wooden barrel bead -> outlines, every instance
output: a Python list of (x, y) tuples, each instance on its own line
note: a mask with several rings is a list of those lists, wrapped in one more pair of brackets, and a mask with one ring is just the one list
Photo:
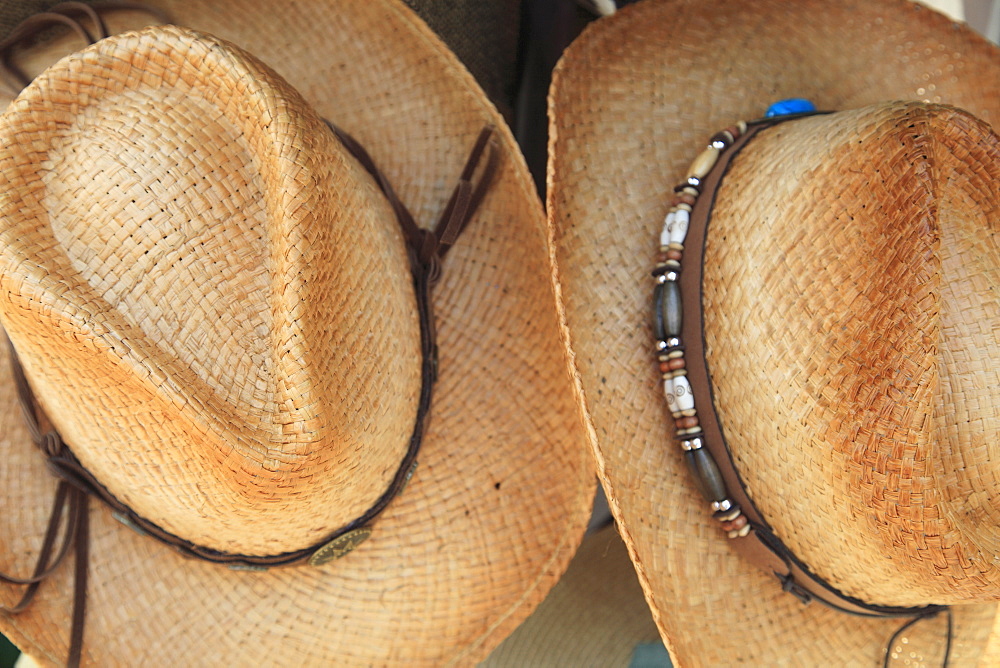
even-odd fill
[(667, 368), (663, 371), (669, 370), (671, 371), (679, 369), (684, 369), (686, 366), (686, 360), (682, 357), (678, 357), (669, 360), (665, 365)]
[(745, 515), (738, 515), (735, 519), (721, 522), (720, 524), (722, 529), (728, 532), (731, 531), (738, 531), (746, 525), (748, 521)]
[(705, 448), (685, 451), (684, 455), (691, 470), (700, 491), (709, 502), (719, 501), (725, 499), (727, 495), (723, 478), (714, 460)]
[[(675, 425), (678, 429), (685, 430), (699, 426), (699, 422), (697, 416), (683, 416), (675, 419)], [(679, 413), (676, 408), (674, 408), (674, 411)], [(676, 394), (675, 396), (675, 407), (676, 405)]]
[(665, 260), (669, 259), (670, 260), (681, 261), (683, 257), (682, 251), (677, 250), (673, 249), (669, 249), (665, 254)]
[(695, 205), (696, 199), (692, 194), (681, 191), (672, 201), (672, 205), (685, 204), (691, 206)]
[(719, 149), (710, 146), (695, 158), (687, 172), (689, 178), (694, 177), (700, 180), (704, 178), (711, 170), (714, 166), (720, 154)]

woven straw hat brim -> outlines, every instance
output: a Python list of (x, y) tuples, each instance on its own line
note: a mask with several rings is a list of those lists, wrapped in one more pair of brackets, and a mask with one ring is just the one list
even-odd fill
[[(554, 302), (544, 216), (523, 160), (501, 118), (457, 60), (411, 12), (393, 1), (360, 3), (272, 2), (251, 10), (240, 2), (162, 2), (175, 23), (219, 36), (247, 49), (287, 79), (319, 113), (355, 136), (366, 147), (417, 220), (427, 226), (440, 214), (477, 134), (485, 123), (500, 127), (502, 166), (481, 208), (447, 258), (434, 297), (441, 371), (417, 470), (406, 489), (379, 518), (373, 536), (345, 558), (322, 567), (277, 568), (264, 573), (232, 571), (218, 565), (187, 560), (166, 547), (123, 526), (100, 503), (93, 506), (84, 660), (99, 665), (465, 665), (481, 659), (532, 611), (565, 569), (585, 528), (594, 487), (592, 466), (568, 377)], [(21, 423), (7, 361), (0, 362), (0, 444), (4, 461), (0, 475), (6, 498), (0, 522), (0, 571), (25, 573), (38, 551), (55, 483)], [(45, 663), (62, 664), (67, 653), (72, 591), (71, 567), (62, 567), (24, 614), (0, 617), (0, 627), (19, 647)], [(134, 13), (110, 15), (113, 30), (142, 26), (149, 17)], [(31, 55), (35, 64), (50, 61), (55, 51), (78, 48), (68, 40)]]
[(612, 524), (587, 535), (565, 574), (534, 613), (481, 664), (481, 668), (515, 668), (564, 666), (606, 668), (628, 665), (638, 645), (658, 645), (660, 640), (624, 544)]
[[(557, 270), (580, 391), (601, 478), (659, 628), (676, 665), (881, 665), (883, 648), (901, 620), (864, 620), (814, 605), (804, 606), (732, 551), (702, 499), (671, 437), (660, 383), (651, 358), (650, 271), (655, 243), (676, 182), (708, 137), (737, 120), (757, 118), (775, 100), (794, 96), (812, 99), (820, 109), (851, 109), (892, 100), (923, 100), (955, 105), (994, 125), (1000, 121), (1000, 52), (971, 31), (915, 4), (888, 0), (875, 2), (642, 2), (593, 24), (567, 52), (556, 71), (550, 102), (549, 214), (554, 236)], [(994, 604), (956, 607), (956, 634), (951, 665), (991, 665), (998, 662)], [(921, 622), (906, 634), (904, 658), (940, 664), (946, 622), (939, 618)]]

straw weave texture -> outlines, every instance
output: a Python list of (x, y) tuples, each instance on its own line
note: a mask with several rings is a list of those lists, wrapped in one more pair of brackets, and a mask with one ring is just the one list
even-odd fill
[[(16, 191), (32, 209), (31, 259), (20, 266), (23, 301), (54, 323), (24, 362), (46, 406), (70, 411), (66, 436), (84, 440), (97, 416), (160, 425), (167, 417), (202, 437), (178, 443), (164, 430), (159, 446), (122, 438), (91, 444), (89, 465), (148, 484), (121, 484), (163, 516), (202, 505), (175, 526), (196, 532), (198, 517), (218, 517), (214, 501), (230, 488), (249, 491), (229, 504), (244, 529), (207, 537), (270, 549), (272, 539), (309, 543), (294, 528), (348, 516), (363, 492), (349, 493), (325, 507), (320, 490), (354, 454), (370, 485), (386, 481), (412, 427), (415, 378), (413, 305), (397, 226), (368, 179), (332, 141), (316, 116), (332, 119), (367, 148), (418, 221), (426, 225), (440, 214), (474, 139), (486, 122), (499, 126), (502, 166), (480, 210), (446, 260), (434, 297), (441, 368), (418, 470), (403, 494), (380, 516), (372, 537), (347, 557), (321, 568), (299, 567), (248, 574), (185, 559), (119, 525), (103, 507), (93, 508), (85, 663), (107, 665), (213, 665), (468, 665), (483, 657), (535, 607), (562, 573), (583, 533), (593, 492), (593, 471), (567, 377), (554, 303), (541, 207), (509, 131), (457, 60), (409, 11), (395, 3), (271, 3), (249, 13), (241, 3), (164, 3), (176, 22), (228, 38), (286, 77), (303, 100), (249, 57), (220, 44), (199, 55), (187, 34), (170, 30), (119, 37), (57, 66), (46, 77), (78, 82), (57, 94), (77, 98), (31, 150), (53, 152), (59, 159), (36, 163), (19, 154), (27, 144), (4, 144), (33, 180)], [(6, 361), (0, 364), (1, 483), (12, 501), (1, 522), (0, 570), (24, 572), (38, 548), (54, 482), (20, 424)], [(25, 614), (0, 620), (4, 633), (34, 657), (58, 665), (67, 651), (71, 587), (65, 567)], [(305, 490), (321, 519), (287, 508), (278, 533), (248, 529), (266, 497), (282, 503)], [(65, 359), (81, 371), (120, 374), (78, 398), (48, 362)], [(130, 382), (140, 400), (163, 401), (160, 415), (119, 414), (119, 376)], [(105, 79), (97, 53), (112, 53), (108, 72), (136, 72), (123, 64), (145, 62), (152, 70), (105, 87), (121, 93), (86, 94)], [(34, 68), (75, 45), (69, 39), (26, 56)], [(147, 16), (113, 14), (115, 30), (143, 24)], [(282, 356), (272, 332), (306, 344)], [(132, 178), (158, 192), (133, 203)], [(170, 404), (172, 398), (200, 393), (202, 405)], [(118, 104), (138, 121), (113, 123)], [(284, 369), (258, 365), (269, 354), (291, 367)], [(158, 182), (148, 174), (181, 156)], [(268, 135), (246, 127), (267, 116)], [(182, 482), (168, 490), (155, 488), (169, 475)], [(56, 181), (41, 177), (61, 170), (75, 178)], [(189, 321), (168, 307), (192, 307)], [(185, 467), (199, 478), (185, 489)], [(188, 58), (182, 77), (170, 66)], [(179, 214), (162, 215), (177, 197)], [(1, 125), (17, 126), (10, 110)], [(5, 209), (21, 201), (7, 194)]]
[[(8, 298), (4, 322), (52, 419), (83, 465), (139, 515), (197, 544), (232, 553), (272, 555), (309, 546), (364, 512), (387, 487), (407, 448), (420, 387), (419, 328), (401, 234), (386, 200), (313, 113), (298, 113), (305, 103), (259, 64), (214, 48), (212, 43), (172, 35), (160, 43), (156, 35), (119, 39), (82, 59), (86, 78), (59, 71), (41, 77), (11, 108), (0, 128), (11, 145), (48, 148), (30, 152), (12, 151), (0, 161), (0, 176), (17, 199), (6, 206), (1, 283)], [(157, 95), (136, 79), (138, 73), (169, 88)], [(85, 349), (59, 343), (61, 338), (91, 341)], [(26, 271), (25, 256), (38, 263)]]
[(587, 535), (564, 575), (536, 611), (481, 664), (480, 668), (512, 668), (553, 666), (606, 667), (628, 665), (638, 644), (659, 642), (659, 637), (625, 547), (613, 524)]
[[(992, 239), (1000, 217), (1000, 142), (989, 128), (952, 109), (885, 107), (778, 126), (736, 159), (720, 191), (704, 261), (710, 274), (703, 297), (708, 356), (724, 430), (751, 495), (796, 554), (844, 592), (871, 602), (904, 606), (994, 599), (1000, 592), (1000, 574), (992, 563), (997, 541), (998, 483), (996, 431), (1000, 426), (996, 340), (959, 334), (1000, 319), (988, 286), (997, 284), (1000, 256)], [(945, 301), (943, 285), (957, 298)], [(794, 174), (780, 168), (795, 162)], [(952, 249), (971, 256), (966, 263)]]
[[(996, 454), (991, 453), (996, 420), (994, 299), (988, 287), (998, 260), (989, 219), (996, 220), (997, 139), (984, 124), (950, 111), (889, 105), (853, 115), (826, 117), (777, 127), (752, 141), (724, 182), (709, 233), (705, 283), (706, 338), (720, 419), (751, 492), (784, 540), (821, 574), (872, 603), (915, 603), (997, 599), (992, 551)], [(674, 446), (660, 381), (653, 362), (650, 270), (672, 189), (710, 135), (740, 119), (756, 118), (776, 99), (807, 96), (821, 109), (853, 109), (888, 100), (921, 100), (960, 105), (987, 123), (1000, 120), (1000, 53), (976, 35), (919, 6), (891, 0), (883, 2), (799, 3), (644, 2), (594, 24), (568, 52), (557, 70), (550, 105), (549, 209), (569, 336), (599, 471), (662, 635), (677, 665), (879, 665), (884, 646), (900, 621), (863, 621), (813, 605), (806, 608), (730, 550)], [(996, 604), (957, 608), (954, 665), (991, 665), (997, 659), (991, 638)], [(941, 661), (944, 621), (923, 621), (909, 632), (903, 660)]]

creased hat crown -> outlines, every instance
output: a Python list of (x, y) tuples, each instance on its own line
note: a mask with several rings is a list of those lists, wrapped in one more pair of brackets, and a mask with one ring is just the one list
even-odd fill
[(402, 235), (387, 203), (368, 176), (297, 93), (259, 61), (214, 39), (176, 28), (160, 28), (112, 38), (50, 69), (19, 97), (0, 123), (0, 173), (11, 186), (1, 194), (3, 321), (47, 413), (85, 467), (122, 502), (171, 533), (208, 547), (232, 553), (273, 554), (308, 546), (363, 512), (385, 491), (407, 449), (419, 394), (420, 336)]
[(1000, 210), (1000, 140), (988, 125), (961, 111), (937, 105), (895, 103), (784, 123), (758, 136), (736, 157), (718, 192), (706, 248), (703, 285), (707, 354), (722, 429), (749, 493), (792, 552), (843, 592), (869, 603), (910, 606), (1000, 599), (1000, 572), (994, 562), (998, 525), (990, 518), (1000, 512), (1000, 459), (994, 451), (1000, 420), (1000, 389), (991, 379), (1000, 367), (1000, 305), (989, 287), (1000, 279), (1000, 254), (991, 240)]

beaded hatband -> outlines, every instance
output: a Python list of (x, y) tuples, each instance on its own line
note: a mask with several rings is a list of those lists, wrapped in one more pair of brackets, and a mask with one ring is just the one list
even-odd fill
[(715, 517), (730, 538), (744, 537), (752, 530), (739, 505), (729, 497), (721, 474), (713, 457), (704, 447), (704, 433), (700, 424), (690, 383), (688, 379), (682, 339), (682, 301), (679, 281), (685, 241), (689, 227), (691, 212), (702, 190), (702, 181), (717, 163), (719, 156), (748, 130), (747, 122), (741, 121), (712, 136), (708, 145), (695, 159), (687, 171), (687, 178), (674, 189), (675, 195), (660, 234), (660, 249), (653, 275), (656, 281), (653, 298), (654, 302), (656, 349), (668, 407), (674, 419), (677, 437), (684, 452), (686, 461), (693, 474), (701, 492), (710, 503)]
[[(689, 166), (685, 180), (674, 188), (675, 195), (665, 219), (661, 233), (656, 267), (652, 273), (656, 281), (653, 295), (656, 350), (668, 407), (674, 420), (676, 434), (688, 465), (702, 494), (709, 502), (716, 518), (730, 539), (746, 537), (754, 529), (737, 501), (728, 493), (725, 480), (714, 457), (705, 447), (705, 434), (699, 419), (685, 358), (685, 347), (682, 339), (683, 313), (680, 279), (681, 265), (693, 209), (702, 193), (706, 177), (719, 165), (721, 156), (749, 131), (750, 123), (740, 121), (712, 136), (708, 144)], [(809, 100), (794, 98), (777, 102), (769, 107), (764, 117), (752, 124), (771, 124), (816, 113), (815, 107)]]
[[(815, 600), (839, 611), (863, 617), (913, 617), (893, 635), (888, 644), (914, 623), (946, 611), (949, 620), (944, 662), (947, 666), (951, 640), (951, 610), (946, 606), (936, 604), (914, 607), (873, 605), (844, 593), (812, 571), (776, 536), (746, 491), (727, 446), (714, 407), (710, 379), (704, 354), (701, 306), (702, 259), (710, 214), (719, 184), (734, 156), (759, 132), (778, 123), (819, 113), (808, 100), (784, 100), (771, 106), (764, 118), (748, 122), (739, 122), (712, 136), (707, 146), (692, 162), (682, 183), (677, 185), (659, 237), (659, 251), (652, 275), (656, 281), (653, 292), (655, 351), (669, 410), (674, 421), (676, 436), (694, 479), (734, 549), (749, 563), (778, 579), (783, 589), (805, 603)], [(695, 261), (681, 277), (686, 242)], [(887, 649), (885, 656), (886, 666), (890, 657)]]

